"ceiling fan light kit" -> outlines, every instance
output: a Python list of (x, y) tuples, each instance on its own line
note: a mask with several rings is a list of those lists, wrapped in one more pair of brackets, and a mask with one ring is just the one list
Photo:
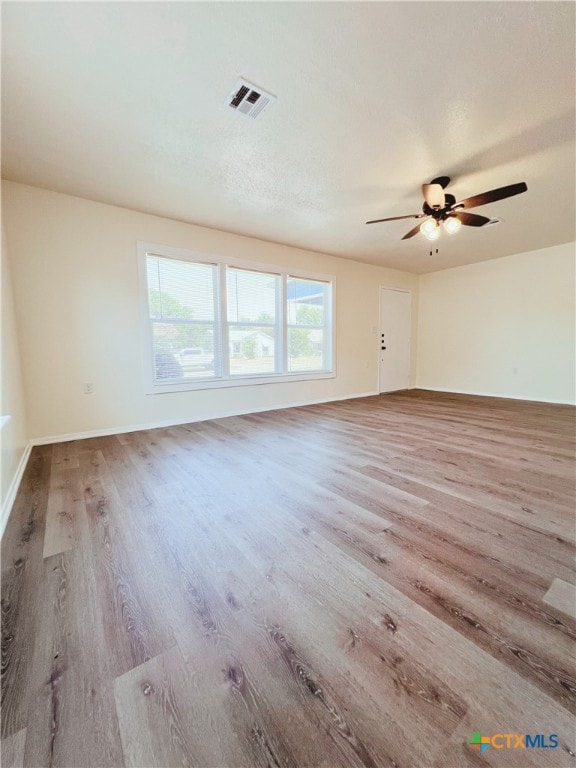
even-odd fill
[(439, 237), (440, 233), (438, 223), (434, 218), (429, 218), (422, 223), (419, 228), (422, 233), (427, 239), (431, 241), (435, 241)]
[(466, 212), (466, 209), (476, 207), (514, 196), (527, 191), (526, 183), (522, 182), (491, 190), (463, 200), (457, 203), (453, 194), (443, 192), (451, 180), (448, 176), (434, 178), (429, 184), (422, 185), (422, 191), (424, 198), (422, 213), (408, 215), (368, 221), (368, 224), (412, 218), (426, 218), (423, 222), (409, 231), (402, 239), (408, 239), (421, 232), (430, 242), (438, 239), (440, 232), (440, 223), (448, 234), (456, 234), (460, 229), (462, 225), (476, 227), (481, 227), (492, 223), (494, 219)]
[(425, 234), (426, 238), (430, 241), (432, 242), (438, 239), (440, 235), (440, 231), (439, 227), (435, 227), (431, 232)]
[(433, 218), (429, 218), (420, 225), (420, 230), (423, 234), (427, 235), (435, 231), (437, 227), (437, 223)]
[(445, 231), (449, 234), (454, 234), (460, 230), (462, 223), (457, 217), (453, 216), (448, 216), (443, 222), (443, 226)]

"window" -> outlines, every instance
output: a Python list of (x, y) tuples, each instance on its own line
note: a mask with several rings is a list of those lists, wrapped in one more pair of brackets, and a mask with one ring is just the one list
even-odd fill
[(229, 358), (230, 376), (241, 376), (280, 373), (282, 366), (277, 354), (281, 348), (281, 305), (279, 307), (281, 283), (280, 275), (227, 267), (226, 274), (228, 338), (230, 351)]
[(287, 281), (288, 337), (288, 368), (289, 372), (322, 370), (329, 366), (330, 350), (330, 329), (327, 325), (330, 283), (289, 277)]
[(221, 364), (218, 346), (219, 335), (218, 310), (218, 270), (216, 265), (195, 263), (163, 258), (149, 255), (147, 261), (148, 307), (151, 326), (155, 383), (185, 379), (214, 378), (220, 373)]
[(228, 260), (213, 259), (178, 249), (139, 244), (145, 300), (151, 392), (159, 392), (333, 376), (333, 277), (290, 273), (286, 270)]

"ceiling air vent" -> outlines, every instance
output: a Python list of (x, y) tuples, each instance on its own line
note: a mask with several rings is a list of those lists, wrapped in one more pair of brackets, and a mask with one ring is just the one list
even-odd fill
[(273, 95), (242, 79), (239, 79), (225, 104), (237, 112), (253, 119), (258, 119), (268, 107), (272, 105), (277, 98)]

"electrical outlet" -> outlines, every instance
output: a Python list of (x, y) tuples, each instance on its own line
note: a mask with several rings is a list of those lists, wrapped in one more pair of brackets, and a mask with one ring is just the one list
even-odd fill
[(94, 390), (94, 387), (92, 382), (85, 382), (83, 386), (83, 390), (84, 394), (92, 394)]

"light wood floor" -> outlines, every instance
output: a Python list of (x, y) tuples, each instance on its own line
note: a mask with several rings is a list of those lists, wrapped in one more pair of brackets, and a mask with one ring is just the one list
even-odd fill
[[(2, 545), (2, 741), (4, 766), (271, 766), (380, 766), (431, 768), (467, 766), (574, 766), (576, 694), (574, 602), (574, 410), (570, 407), (415, 391), (34, 448)], [(559, 734), (558, 749), (477, 750), (467, 744), (473, 733)]]

